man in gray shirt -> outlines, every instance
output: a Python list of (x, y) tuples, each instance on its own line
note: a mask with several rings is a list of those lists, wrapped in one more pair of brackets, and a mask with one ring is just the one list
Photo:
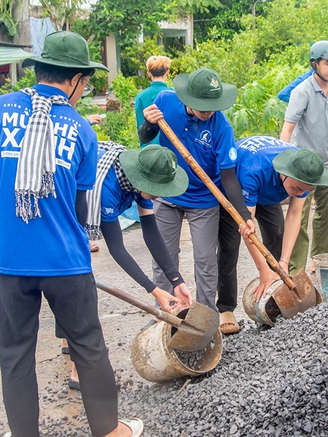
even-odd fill
[[(285, 115), (285, 120), (280, 138), (301, 148), (304, 147), (313, 149), (323, 157), (326, 169), (328, 169), (328, 47), (328, 41), (318, 41), (311, 47), (309, 56), (310, 64), (314, 71), (313, 75), (301, 83), (292, 91)], [(317, 187), (308, 196), (303, 208), (301, 228), (290, 260), (290, 273), (294, 273), (301, 268), (305, 268), (307, 259), (309, 244), (309, 238), (307, 230), (310, 207), (313, 195), (316, 203), (316, 208), (312, 224), (313, 232), (311, 252), (311, 259), (315, 255), (328, 252), (328, 204), (327, 200), (328, 192), (328, 187)], [(313, 265), (310, 269), (314, 271)]]

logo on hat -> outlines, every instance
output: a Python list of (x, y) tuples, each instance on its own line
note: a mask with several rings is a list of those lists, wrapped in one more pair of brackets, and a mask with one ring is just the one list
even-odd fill
[(237, 88), (233, 85), (223, 83), (216, 71), (205, 68), (201, 68), (189, 74), (182, 74), (175, 77), (173, 81), (175, 91), (179, 99), (185, 106), (198, 111), (209, 111), (213, 112), (221, 110), (227, 109), (235, 103), (237, 96)]
[(177, 170), (177, 162), (176, 164), (175, 160), (172, 159), (172, 171), (173, 169), (172, 174), (175, 174)]
[(210, 87), (211, 86), (215, 89), (210, 91), (213, 91), (219, 89), (220, 91), (219, 83), (218, 79), (217, 81), (215, 77), (213, 77), (210, 83)]

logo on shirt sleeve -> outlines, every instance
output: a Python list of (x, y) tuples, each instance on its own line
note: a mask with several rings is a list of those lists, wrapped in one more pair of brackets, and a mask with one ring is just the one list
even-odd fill
[(231, 147), (229, 151), (229, 158), (233, 161), (235, 161), (237, 158), (237, 151), (235, 147)]

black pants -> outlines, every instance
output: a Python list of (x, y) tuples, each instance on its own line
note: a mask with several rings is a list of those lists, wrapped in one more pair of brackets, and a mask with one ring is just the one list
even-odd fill
[(39, 323), (38, 319), (41, 305), (42, 293), (47, 300), (57, 322), (69, 343), (70, 351), (78, 371), (82, 396), (92, 435), (101, 437), (109, 433), (117, 427), (117, 394), (114, 374), (108, 356), (97, 311), (97, 291), (92, 273), (87, 275), (52, 277), (23, 277), (0, 275), (0, 354), (4, 403), (10, 428), (14, 437), (39, 437), (38, 419), (39, 415), (38, 392), (35, 368), (35, 355)]
[[(217, 254), (219, 275), (218, 280), (218, 296), (217, 305), (219, 312), (232, 311), (236, 308), (238, 291), (237, 280), (237, 265), (239, 254), (239, 249), (241, 236), (238, 231), (238, 226), (228, 212), (221, 207), (220, 210), (220, 220), (218, 242), (218, 250)], [(284, 217), (281, 205), (277, 204), (264, 206), (257, 204), (255, 218), (257, 219), (261, 234), (263, 243), (276, 259), (280, 260), (284, 227)]]

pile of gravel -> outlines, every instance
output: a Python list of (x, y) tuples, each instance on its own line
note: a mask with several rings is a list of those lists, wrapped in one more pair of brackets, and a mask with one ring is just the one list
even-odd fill
[[(328, 376), (328, 304), (324, 303), (297, 316), (292, 320), (277, 319), (275, 327), (269, 329), (252, 323), (244, 323), (239, 334), (225, 337), (223, 341), (223, 352), (222, 357), (215, 370), (195, 379), (186, 377), (164, 384), (143, 382), (136, 387), (122, 386), (119, 395), (119, 417), (140, 417), (145, 423), (144, 437), (248, 437), (259, 436), (282, 437), (328, 436), (328, 400), (327, 396)], [(52, 437), (65, 436), (92, 437), (84, 413), (79, 416), (82, 425), (79, 429), (73, 428), (65, 418), (55, 422), (41, 424), (42, 436)]]
[(198, 378), (183, 378), (169, 384), (163, 385), (146, 383), (138, 390), (127, 389), (121, 394), (119, 412), (127, 417), (136, 416), (143, 419), (145, 426), (144, 437), (185, 437), (266, 436), (279, 437), (328, 436), (328, 401), (327, 397), (328, 377), (328, 304), (323, 304), (296, 316), (293, 320), (279, 319), (274, 328), (264, 329), (254, 324), (246, 324), (239, 334), (224, 338), (222, 358), (214, 371)]

